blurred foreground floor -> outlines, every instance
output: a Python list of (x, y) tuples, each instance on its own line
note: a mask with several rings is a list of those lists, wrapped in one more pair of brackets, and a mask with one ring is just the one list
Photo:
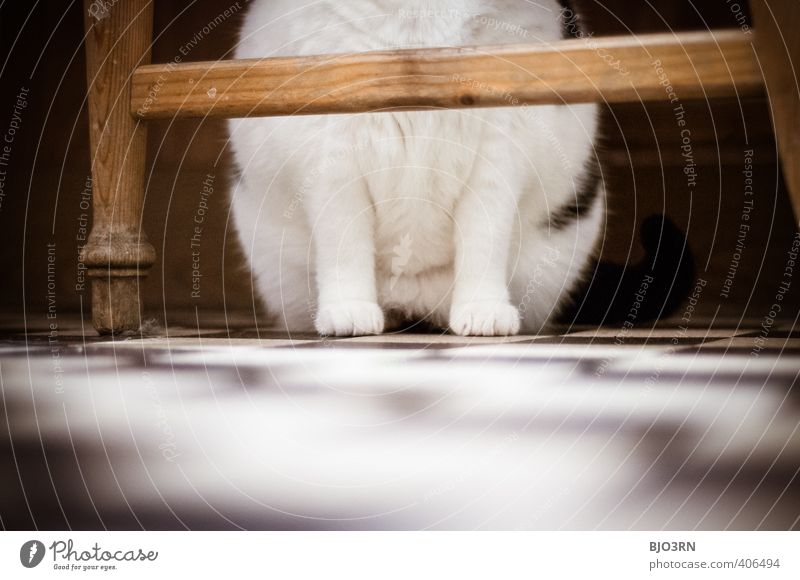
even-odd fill
[(79, 328), (62, 330), (50, 341), (47, 332), (7, 331), (0, 343), (0, 523), (4, 529), (578, 529), (800, 529), (800, 407), (795, 387), (800, 369), (800, 333), (779, 324), (765, 331), (756, 325), (751, 328), (626, 330), (617, 328), (505, 339), (465, 339), (448, 335), (412, 334), (327, 341), (246, 330), (169, 330), (152, 339), (83, 339)]

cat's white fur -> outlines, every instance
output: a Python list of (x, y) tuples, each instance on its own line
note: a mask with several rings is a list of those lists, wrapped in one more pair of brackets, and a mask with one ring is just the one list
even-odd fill
[[(259, 294), (285, 329), (341, 336), (381, 333), (398, 319), (426, 320), (464, 335), (505, 335), (539, 331), (552, 319), (583, 274), (603, 223), (604, 196), (601, 192), (591, 210), (565, 229), (548, 228), (549, 214), (575, 200), (577, 183), (593, 150), (597, 126), (596, 106), (580, 105), (270, 118), (233, 120), (230, 124), (231, 144), (240, 176), (233, 192), (232, 213)], [(555, 0), (324, 0), (252, 0), (235, 56), (243, 58), (354, 52), (383, 49), (558, 41), (561, 37), (560, 7)]]

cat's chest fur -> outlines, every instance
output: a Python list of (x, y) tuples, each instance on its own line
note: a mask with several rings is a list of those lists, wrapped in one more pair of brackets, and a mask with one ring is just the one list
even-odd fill
[(374, 208), (377, 269), (385, 273), (397, 269), (400, 261), (405, 275), (415, 275), (429, 268), (450, 265), (453, 260), (453, 212), (466, 187), (479, 155), (475, 145), (480, 141), (481, 125), (477, 118), (455, 112), (381, 113), (364, 116), (354, 122), (356, 133), (363, 131), (365, 137), (371, 134), (370, 149), (358, 156), (358, 171), (365, 184)]

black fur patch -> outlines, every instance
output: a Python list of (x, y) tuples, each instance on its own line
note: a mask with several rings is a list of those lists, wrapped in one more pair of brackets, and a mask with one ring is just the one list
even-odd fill
[(552, 230), (559, 231), (564, 230), (590, 211), (598, 198), (601, 175), (600, 165), (596, 155), (592, 154), (587, 162), (583, 173), (576, 183), (575, 196), (573, 200), (551, 212), (547, 224)]
[(562, 28), (562, 37), (565, 39), (575, 38), (580, 30), (580, 24), (572, 0), (558, 0), (561, 7), (561, 12), (560, 17)]

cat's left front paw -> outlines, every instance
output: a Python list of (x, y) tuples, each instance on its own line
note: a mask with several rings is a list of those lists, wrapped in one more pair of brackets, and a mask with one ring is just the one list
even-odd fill
[(354, 336), (374, 335), (381, 334), (384, 329), (384, 315), (379, 305), (372, 302), (360, 300), (345, 300), (321, 305), (315, 321), (316, 328), (321, 336), (337, 336), (341, 337)]
[(520, 317), (518, 309), (514, 308), (510, 303), (502, 301), (477, 301), (452, 305), (450, 316), (450, 327), (454, 333), (464, 336), (506, 336), (519, 334), (520, 329)]

